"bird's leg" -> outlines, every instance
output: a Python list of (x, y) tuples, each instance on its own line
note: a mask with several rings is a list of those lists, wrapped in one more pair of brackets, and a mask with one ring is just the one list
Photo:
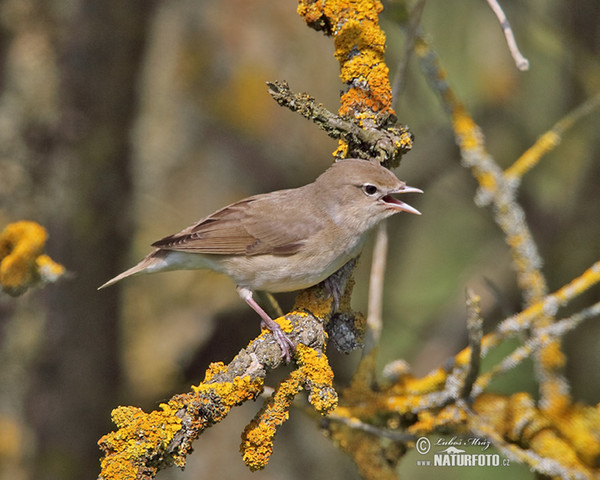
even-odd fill
[(261, 317), (261, 324), (271, 331), (275, 339), (282, 350), (288, 364), (291, 360), (292, 354), (295, 348), (293, 343), (281, 328), (260, 306), (253, 298), (252, 291), (244, 287), (237, 286), (238, 295)]

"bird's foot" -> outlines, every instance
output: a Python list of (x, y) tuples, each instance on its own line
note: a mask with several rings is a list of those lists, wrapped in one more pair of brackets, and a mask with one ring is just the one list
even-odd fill
[(281, 349), (285, 358), (286, 363), (290, 363), (292, 357), (295, 350), (295, 345), (277, 322), (269, 318), (268, 322), (263, 318), (260, 324), (269, 330), (270, 330)]
[(261, 323), (264, 327), (271, 331), (276, 341), (282, 350), (286, 363), (290, 363), (295, 349), (295, 345), (287, 335), (281, 328), (279, 324), (272, 319), (260, 306), (253, 298), (251, 290), (238, 286), (237, 290), (242, 299), (244, 299), (253, 310), (258, 313), (262, 320)]

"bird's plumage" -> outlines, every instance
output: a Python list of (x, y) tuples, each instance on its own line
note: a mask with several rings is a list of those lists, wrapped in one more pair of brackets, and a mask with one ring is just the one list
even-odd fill
[[(290, 291), (308, 287), (322, 281), (359, 253), (369, 230), (385, 217), (402, 210), (419, 213), (411, 207), (393, 198), (390, 194), (420, 190), (407, 187), (393, 173), (377, 164), (357, 159), (347, 159), (334, 164), (313, 182), (302, 187), (256, 195), (228, 205), (181, 231), (153, 243), (156, 249), (137, 265), (110, 280), (99, 288), (103, 288), (132, 275), (171, 270), (206, 268), (227, 274), (240, 286), (253, 290)], [(377, 194), (370, 198), (363, 190), (367, 184), (377, 189)], [(296, 257), (294, 268), (286, 257)]]
[[(309, 287), (323, 281), (360, 252), (369, 231), (383, 219), (400, 211), (420, 214), (416, 209), (394, 198), (392, 194), (422, 191), (407, 186), (391, 172), (378, 164), (359, 159), (347, 159), (335, 163), (313, 182), (302, 187), (252, 196), (227, 206), (204, 218), (195, 224), (152, 244), (156, 249), (135, 266), (115, 277), (99, 288), (103, 288), (132, 275), (172, 270), (205, 268), (226, 274), (234, 280), (242, 297), (257, 311), (272, 330), (278, 328), (251, 297), (251, 290), (264, 290), (272, 292), (292, 291)], [(281, 347), (289, 357), (289, 349), (282, 332), (276, 331)]]
[[(259, 255), (264, 254), (289, 255), (297, 252), (307, 238), (324, 226), (317, 218), (310, 218), (302, 212), (298, 212), (297, 206), (302, 200), (305, 188), (299, 189), (289, 189), (251, 197), (225, 207), (176, 234), (164, 238), (151, 245), (157, 248), (193, 253), (229, 255)], [(281, 227), (292, 215), (298, 220), (285, 228)], [(264, 211), (270, 212), (265, 216)]]

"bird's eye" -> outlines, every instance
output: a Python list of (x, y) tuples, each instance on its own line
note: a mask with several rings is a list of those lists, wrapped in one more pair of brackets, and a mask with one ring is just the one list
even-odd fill
[(371, 184), (364, 184), (362, 187), (362, 188), (366, 195), (372, 196), (378, 193), (378, 188), (375, 186)]

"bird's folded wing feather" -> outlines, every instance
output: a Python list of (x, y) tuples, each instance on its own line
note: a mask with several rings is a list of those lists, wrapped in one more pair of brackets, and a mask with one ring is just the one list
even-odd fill
[[(289, 255), (297, 252), (305, 242), (306, 238), (322, 228), (322, 223), (313, 217), (310, 222), (304, 221), (302, 212), (299, 219), (298, 205), (295, 201), (295, 189), (255, 196), (227, 206), (180, 232), (155, 242), (153, 246), (162, 249), (198, 253), (234, 255), (257, 255), (264, 254)], [(296, 219), (290, 223), (290, 218)]]

